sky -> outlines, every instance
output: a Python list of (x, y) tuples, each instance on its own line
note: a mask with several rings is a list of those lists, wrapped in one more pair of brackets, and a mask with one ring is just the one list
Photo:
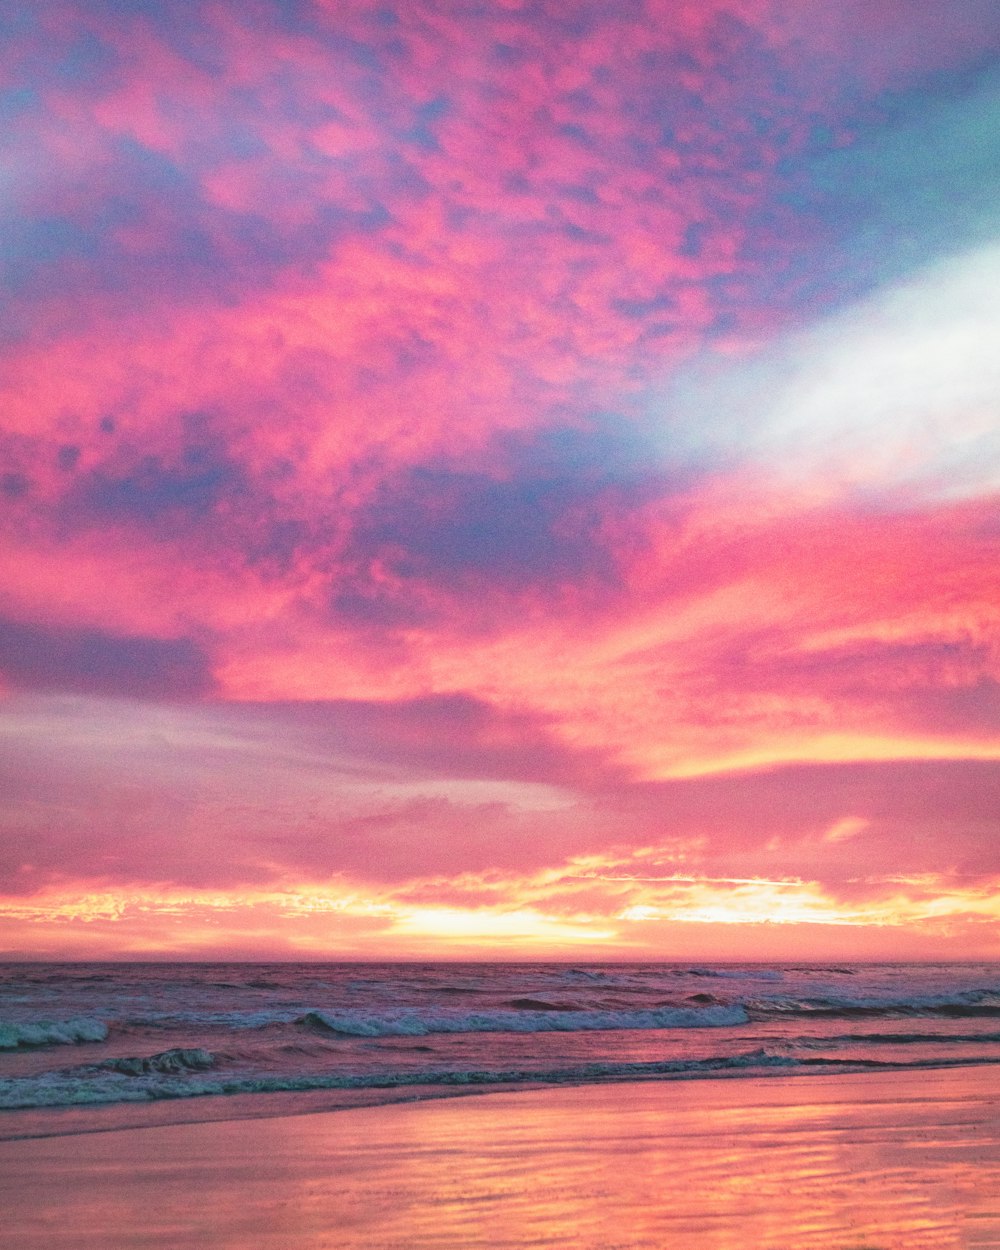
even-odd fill
[(0, 948), (17, 958), (354, 959), (854, 959), (1000, 957), (1000, 9), (993, 0), (385, 0), (0, 0), (0, 511)]

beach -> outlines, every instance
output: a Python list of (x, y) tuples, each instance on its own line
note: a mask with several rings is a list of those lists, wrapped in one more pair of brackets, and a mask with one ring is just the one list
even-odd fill
[(975, 1066), (891, 1073), (645, 1082), (502, 1093), (244, 1121), (186, 1124), (0, 1142), (0, 1195), (6, 1235), (21, 1250), (50, 1247), (96, 1250), (160, 1247), (187, 1250), (363, 1248), (573, 1246), (586, 1250), (794, 1248), (798, 1250), (943, 1250), (1000, 1247), (1000, 1087), (993, 1067)]
[(0, 0), (0, 290), (0, 1250), (1000, 1250), (1000, 0)]

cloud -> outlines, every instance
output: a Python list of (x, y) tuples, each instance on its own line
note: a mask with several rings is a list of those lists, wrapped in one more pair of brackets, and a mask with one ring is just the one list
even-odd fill
[(992, 245), (924, 268), (919, 274), (768, 345), (745, 362), (682, 373), (662, 402), (666, 425), (662, 451), (668, 463), (678, 454), (674, 429), (679, 427), (681, 454), (718, 461), (762, 478), (794, 504), (848, 496), (877, 503), (887, 497), (933, 501), (969, 497), (999, 489), (1000, 438), (995, 417), (1000, 378), (994, 345), (1000, 329), (993, 292), (1000, 277), (1000, 249)]
[(832, 824), (823, 836), (825, 841), (834, 843), (847, 841), (863, 831), (868, 826), (868, 821), (862, 817), (846, 816)]
[(7, 618), (0, 620), (0, 679), (12, 689), (165, 699), (202, 697), (213, 688), (209, 657), (197, 643), (187, 638), (167, 639), (111, 634), (99, 630), (28, 624)]
[[(594, 855), (629, 860), (640, 847), (648, 848), (628, 872), (812, 879), (848, 895), (860, 890), (850, 882), (895, 874), (961, 871), (972, 880), (1000, 872), (992, 830), (1000, 791), (1000, 766), (994, 761), (917, 761), (804, 765), (651, 783), (628, 777), (607, 757), (557, 746), (532, 718), (505, 715), (469, 699), (272, 707), (152, 706), (133, 702), (20, 696), (5, 709), (5, 889), (28, 893), (68, 877), (100, 883), (234, 889), (298, 882), (348, 881), (371, 889), (440, 877), (432, 893), (440, 902), (463, 873), (499, 874), (498, 880), (547, 870), (567, 858)], [(853, 837), (829, 836), (850, 827)]]
[[(4, 835), (10, 890), (56, 889), (59, 875), (119, 891), (361, 888), (356, 934), (385, 937), (390, 904), (406, 942), (418, 940), (402, 898), (470, 934), (476, 893), (517, 918), (489, 915), (479, 930), (499, 934), (590, 908), (604, 932), (617, 886), (568, 881), (580, 856), (689, 873), (690, 907), (722, 905), (705, 882), (776, 881), (775, 906), (862, 906), (891, 874), (986, 877), (996, 866), (988, 831), (1000, 745), (996, 654), (997, 326), (995, 5), (969, 0), (938, 9), (870, 0), (760, 5), (749, 0), (498, 5), (201, 4), (60, 0), (17, 16), (0, 51), (7, 316), (0, 343), (3, 672), (8, 784), (17, 801)], [(620, 906), (661, 907), (636, 889)]]
[(380, 701), (356, 699), (294, 703), (238, 704), (221, 713), (236, 725), (256, 723), (277, 733), (282, 726), (312, 742), (317, 751), (329, 747), (364, 760), (405, 768), (421, 776), (505, 780), (551, 784), (578, 784), (600, 764), (599, 758), (569, 750), (553, 735), (544, 717), (529, 711), (498, 707), (470, 694), (459, 692)]
[(721, 685), (740, 688), (749, 695), (769, 693), (779, 697), (821, 699), (836, 707), (842, 724), (851, 722), (853, 709), (870, 720), (880, 718), (885, 729), (906, 730), (995, 740), (1000, 730), (1000, 687), (995, 676), (996, 660), (990, 640), (970, 627), (942, 636), (865, 637), (863, 626), (855, 626), (854, 637), (796, 635), (779, 630), (741, 637), (728, 656), (718, 655), (715, 670)]

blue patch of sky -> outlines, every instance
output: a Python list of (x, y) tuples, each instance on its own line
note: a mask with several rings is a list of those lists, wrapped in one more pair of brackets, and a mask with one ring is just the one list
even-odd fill
[(133, 520), (155, 524), (170, 516), (184, 516), (193, 520), (203, 519), (228, 495), (242, 487), (242, 476), (238, 468), (210, 449), (193, 447), (186, 450), (177, 463), (169, 463), (159, 456), (145, 455), (125, 473), (115, 474), (104, 469), (94, 469), (82, 480), (70, 499), (72, 508), (105, 520)]
[(879, 285), (901, 277), (933, 259), (967, 250), (1000, 234), (1000, 66), (994, 65), (942, 76), (920, 90), (879, 100), (870, 120), (859, 126), (854, 142), (842, 149), (815, 151), (798, 171), (790, 172), (782, 203), (816, 221), (823, 238), (823, 251), (802, 260), (814, 268), (813, 293), (826, 292), (832, 301), (853, 299)]
[(54, 513), (57, 533), (70, 533), (87, 526), (120, 525), (173, 539), (183, 534), (223, 560), (253, 566), (263, 577), (282, 575), (299, 551), (316, 546), (316, 525), (280, 514), (272, 496), (270, 479), (252, 479), (242, 464), (228, 453), (223, 438), (212, 429), (212, 420), (195, 413), (180, 419), (184, 445), (171, 456), (142, 451), (125, 444), (106, 461), (82, 473), (78, 467), (79, 449), (69, 445), (58, 450), (59, 468), (75, 475)]
[[(1, 245), (6, 254), (8, 290), (30, 299), (43, 292), (49, 280), (44, 269), (66, 258), (86, 262), (71, 273), (61, 269), (53, 279), (62, 294), (71, 296), (74, 282), (86, 289), (121, 289), (133, 284), (143, 259), (124, 256), (115, 237), (117, 227), (142, 221), (150, 201), (173, 208), (176, 219), (184, 220), (197, 202), (194, 184), (176, 165), (127, 138), (119, 140), (113, 188), (76, 210), (74, 217), (45, 215), (13, 221)], [(191, 226), (177, 229), (187, 235), (182, 239), (167, 231), (159, 237), (163, 255), (174, 267), (170, 275), (163, 271), (160, 282), (169, 276), (174, 285), (190, 257), (196, 259), (208, 249), (207, 237), (193, 237)]]
[(450, 113), (452, 107), (447, 98), (440, 96), (416, 108), (413, 125), (400, 136), (404, 142), (414, 145), (427, 152), (438, 152), (440, 147), (434, 128), (436, 122)]
[[(264, 212), (227, 210), (204, 203), (197, 173), (125, 136), (117, 140), (113, 182), (99, 197), (77, 209), (73, 218), (55, 215), (12, 218), (0, 240), (0, 269), (7, 294), (16, 296), (25, 317), (34, 298), (55, 291), (70, 299), (76, 291), (109, 290), (144, 301), (152, 289), (163, 295), (198, 294), (212, 299), (231, 300), (266, 285), (283, 266), (306, 268), (328, 255), (331, 245), (349, 233), (375, 233), (389, 221), (388, 211), (374, 195), (367, 208), (346, 208), (317, 199), (312, 217), (291, 227), (271, 221)], [(152, 204), (161, 227), (142, 252), (122, 249), (117, 227), (143, 223)], [(253, 156), (259, 149), (251, 127), (237, 125), (215, 144), (215, 155), (230, 151)], [(405, 182), (408, 171), (401, 163), (398, 181)], [(83, 262), (71, 267), (58, 264), (68, 260)], [(298, 175), (307, 184), (310, 174)], [(17, 321), (17, 306), (10, 313)], [(210, 216), (216, 227), (208, 229)]]
[(39, 24), (40, 13), (32, 6), (19, 3), (15, 0), (1, 0), (0, 5), (0, 38), (9, 39), (23, 36), (28, 33), (37, 31)]
[(4, 284), (8, 291), (15, 289), (30, 276), (35, 266), (48, 264), (70, 255), (92, 257), (97, 254), (98, 240), (90, 229), (61, 217), (41, 216), (32, 219), (20, 217), (11, 219), (0, 237), (0, 261), (4, 266)]
[(728, 453), (723, 446), (713, 446), (691, 432), (685, 421), (678, 421), (676, 435), (669, 438), (670, 446), (664, 450), (665, 426), (662, 403), (651, 404), (646, 389), (614, 408), (596, 408), (581, 401), (571, 409), (555, 410), (548, 415), (551, 423), (530, 432), (509, 432), (497, 435), (490, 452), (490, 462), (503, 466), (515, 482), (534, 483), (538, 489), (569, 505), (574, 500), (586, 510), (587, 501), (610, 493), (626, 512), (650, 501), (682, 500), (701, 478), (714, 472)]
[(17, 87), (0, 88), (0, 122), (8, 123), (12, 122), (22, 114), (31, 113), (37, 110), (40, 103), (39, 91), (30, 86), (22, 85)]
[[(603, 542), (600, 528), (610, 506), (625, 518), (648, 499), (683, 490), (686, 483), (657, 463), (641, 425), (616, 412), (590, 412), (586, 428), (561, 425), (534, 432), (498, 434), (486, 459), (493, 469), (457, 469), (427, 463), (386, 482), (379, 494), (356, 519), (345, 566), (354, 571), (339, 578), (331, 598), (331, 610), (342, 620), (377, 631), (431, 624), (437, 610), (406, 585), (451, 592), (482, 586), (488, 599), (571, 582), (581, 589), (588, 586), (605, 601), (620, 587), (616, 556)], [(404, 588), (390, 588), (367, 572), (373, 566), (390, 567)]]
[(676, 307), (676, 301), (669, 295), (664, 293), (648, 299), (632, 299), (620, 298), (611, 301), (613, 308), (625, 316), (639, 320), (645, 320), (652, 314), (669, 312)]
[(599, 487), (622, 483), (639, 492), (648, 473), (647, 444), (644, 432), (632, 412), (592, 409), (575, 418), (574, 424), (556, 424), (525, 433), (519, 431), (498, 435), (492, 454), (517, 478), (557, 482), (575, 482), (582, 490), (586, 483)]
[(61, 86), (81, 86), (101, 79), (119, 64), (118, 54), (108, 45), (91, 32), (85, 31), (78, 35), (55, 64), (56, 73)]
[(566, 574), (599, 573), (608, 577), (612, 571), (606, 555), (594, 545), (593, 532), (599, 515), (595, 507), (587, 513), (587, 492), (568, 480), (494, 480), (484, 474), (465, 474), (419, 467), (388, 491), (364, 522), (360, 535), (362, 546), (373, 551), (385, 548), (396, 552), (400, 571), (450, 580), (470, 572), (525, 583)]
[(247, 497), (252, 487), (242, 466), (230, 457), (221, 439), (212, 431), (210, 418), (196, 412), (178, 418), (184, 445), (171, 457), (150, 453), (140, 454), (126, 445), (120, 451), (121, 464), (104, 463), (77, 477), (61, 504), (63, 522), (70, 524), (123, 521), (155, 528), (166, 522), (172, 528), (182, 523), (201, 523), (224, 499), (231, 504)]
[[(341, 622), (379, 632), (433, 625), (443, 610), (439, 595), (478, 593), (481, 597), (479, 625), (488, 629), (491, 606), (525, 591), (552, 590), (568, 581), (580, 589), (589, 586), (605, 603), (620, 583), (614, 556), (599, 539), (604, 511), (594, 483), (567, 477), (499, 480), (485, 473), (451, 471), (423, 465), (386, 484), (376, 499), (357, 517), (343, 568), (331, 590), (330, 610)], [(396, 586), (370, 574), (374, 567), (392, 568)]]

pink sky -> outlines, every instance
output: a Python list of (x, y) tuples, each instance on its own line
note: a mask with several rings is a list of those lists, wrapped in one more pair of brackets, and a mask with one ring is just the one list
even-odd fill
[(53, 3), (20, 13), (0, 45), (5, 318), (0, 338), (0, 787), (0, 945), (15, 957), (948, 957), (1000, 955), (1000, 550), (999, 212), (1000, 10), (983, 0), (934, 7), (892, 2), (495, 0), (491, 3)]

